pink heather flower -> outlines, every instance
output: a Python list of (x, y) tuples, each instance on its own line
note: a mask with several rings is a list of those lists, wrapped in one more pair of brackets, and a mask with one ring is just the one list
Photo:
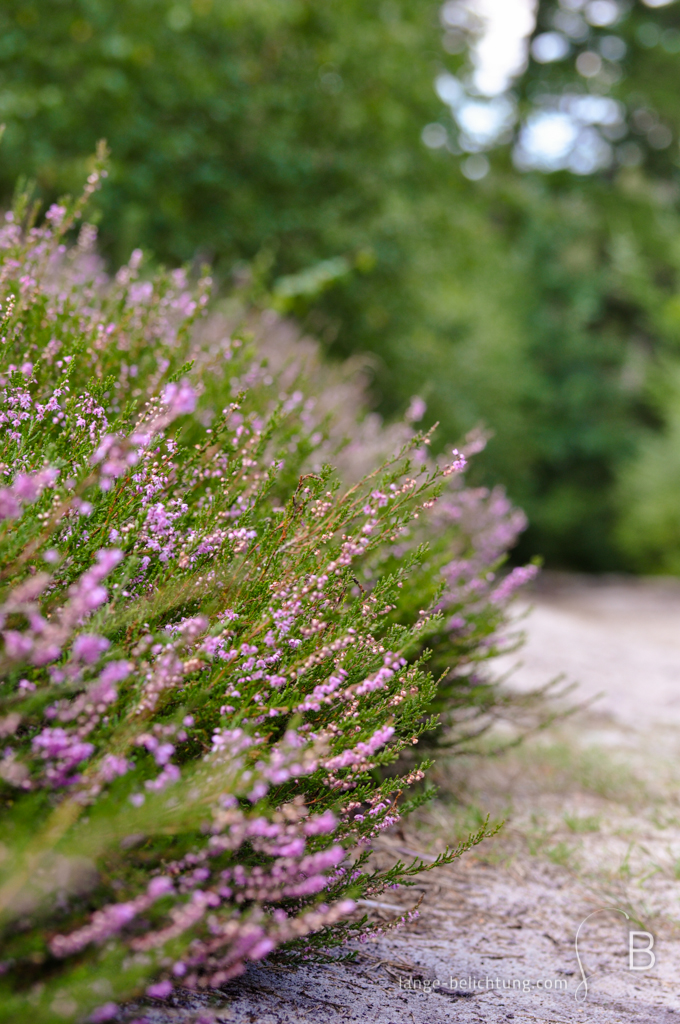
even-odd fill
[(164, 743), (157, 746), (154, 752), (154, 758), (157, 764), (162, 767), (168, 763), (175, 750), (175, 746), (170, 743)]
[(329, 809), (321, 815), (310, 819), (304, 825), (304, 833), (309, 836), (332, 832), (337, 824), (337, 820), (334, 814)]
[(111, 686), (127, 678), (133, 670), (134, 666), (131, 662), (123, 660), (109, 662), (103, 669), (99, 678), (99, 682), (107, 686)]
[(93, 454), (90, 461), (93, 466), (101, 462), (101, 474), (99, 482), (100, 488), (105, 491), (110, 490), (113, 485), (113, 480), (126, 474), (130, 468), (136, 465), (139, 460), (139, 453), (133, 450), (126, 450), (117, 436), (108, 434), (103, 436), (97, 449)]
[(109, 549), (100, 549), (96, 554), (97, 567), (89, 571), (96, 572), (98, 580), (105, 575), (112, 571), (122, 560), (124, 556), (122, 551), (115, 548)]
[(93, 1011), (89, 1018), (90, 1024), (104, 1024), (104, 1022), (111, 1020), (115, 1017), (118, 1011), (117, 1003), (109, 1002), (97, 1008)]
[[(54, 227), (58, 227), (63, 220), (67, 212), (67, 208), (54, 202), (49, 208), (45, 214), (45, 218), (47, 221), (51, 222)], [(105, 1020), (110, 1018), (101, 1018)]]
[(48, 468), (31, 475), (23, 474), (19, 474), (15, 480), (12, 488), (17, 497), (22, 501), (32, 502), (38, 497), (46, 487), (50, 486), (57, 480), (59, 470)]
[(111, 754), (107, 754), (103, 759), (99, 769), (99, 773), (103, 780), (110, 783), (115, 778), (126, 774), (134, 765), (124, 758)]
[(179, 780), (181, 773), (179, 767), (173, 764), (167, 764), (156, 778), (145, 782), (145, 787), (150, 790), (155, 791), (159, 791), (165, 788), (166, 786)]
[(35, 501), (46, 487), (51, 486), (55, 481), (58, 475), (58, 469), (47, 468), (36, 473), (30, 474), (18, 474), (13, 483), (10, 487), (0, 488), (0, 521), (20, 517), (22, 503), (29, 503)]
[(259, 781), (254, 784), (252, 791), (248, 795), (249, 800), (254, 803), (266, 795), (268, 788), (264, 782)]
[(501, 603), (509, 599), (517, 589), (534, 579), (538, 573), (538, 567), (535, 565), (526, 565), (528, 566), (514, 568), (495, 590), (491, 593), (490, 598), (496, 604)]
[(3, 633), (3, 637), (5, 642), (5, 654), (9, 659), (18, 661), (27, 658), (33, 647), (33, 642), (30, 637), (15, 630), (8, 630)]
[(323, 890), (326, 886), (327, 880), (324, 875), (316, 875), (305, 879), (299, 883), (287, 888), (285, 894), (295, 897), (313, 895)]
[(87, 664), (92, 664), (96, 662), (102, 654), (110, 647), (110, 643), (106, 638), (92, 634), (82, 634), (76, 638), (73, 648), (73, 655), (77, 660), (82, 661)]
[(133, 668), (131, 663), (124, 661), (110, 662), (103, 670), (99, 678), (90, 687), (88, 691), (89, 701), (93, 704), (112, 704), (117, 698), (118, 694), (115, 684), (128, 676)]
[(162, 395), (162, 403), (168, 406), (168, 413), (172, 418), (193, 412), (196, 406), (197, 396), (195, 391), (188, 381), (184, 380), (178, 384), (174, 383), (168, 384), (164, 389)]
[(305, 840), (301, 837), (297, 837), (290, 841), (290, 842), (280, 846), (277, 851), (279, 856), (286, 857), (299, 857), (303, 854), (306, 847)]
[(41, 733), (33, 739), (32, 744), (34, 750), (41, 751), (43, 758), (69, 758), (75, 765), (90, 755), (93, 749), (91, 744), (79, 742), (76, 737), (66, 732), (63, 728), (44, 728)]
[(465, 455), (454, 448), (452, 452), (454, 459), (451, 468), (456, 472), (460, 472), (466, 467), (467, 461)]
[(187, 619), (180, 625), (179, 630), (186, 642), (193, 642), (199, 636), (206, 631), (210, 623), (207, 617), (203, 615), (200, 615)]
[(150, 898), (154, 900), (158, 899), (174, 891), (172, 880), (166, 876), (157, 876), (151, 880), (147, 888), (147, 892)]
[(385, 726), (375, 732), (368, 741), (358, 743), (355, 748), (346, 750), (325, 762), (325, 768), (333, 770), (358, 764), (365, 760), (373, 754), (389, 740), (396, 730), (391, 726)]
[(20, 514), (21, 508), (20, 504), (11, 488), (2, 488), (0, 491), (0, 521), (17, 518)]
[(163, 999), (168, 997), (173, 990), (173, 985), (168, 979), (149, 986), (146, 991), (147, 995), (153, 998)]
[(346, 854), (342, 846), (336, 845), (303, 859), (299, 865), (299, 870), (305, 874), (324, 872), (337, 866)]
[(44, 665), (59, 658), (61, 654), (61, 648), (55, 643), (48, 643), (42, 645), (36, 650), (31, 659), (32, 663), (37, 666)]
[(423, 417), (427, 410), (427, 406), (424, 400), (418, 396), (413, 396), (410, 401), (410, 404), (405, 414), (405, 419), (411, 423), (418, 423)]
[(32, 741), (32, 747), (35, 754), (40, 754), (47, 763), (45, 769), (45, 781), (50, 787), (57, 788), (76, 783), (80, 777), (72, 774), (75, 768), (82, 762), (90, 757), (95, 748), (92, 744), (84, 742), (75, 735), (59, 727), (54, 728), (46, 727)]
[(131, 305), (148, 305), (153, 295), (153, 285), (151, 281), (135, 282), (130, 287), (128, 293), (128, 298)]
[(254, 960), (262, 959), (264, 957), (275, 948), (275, 944), (270, 938), (264, 938), (249, 950), (248, 955), (249, 959)]

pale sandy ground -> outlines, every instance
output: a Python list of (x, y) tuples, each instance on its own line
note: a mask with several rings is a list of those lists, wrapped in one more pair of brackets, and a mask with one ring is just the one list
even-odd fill
[[(592, 580), (552, 577), (542, 583), (526, 623), (528, 638), (514, 682), (519, 688), (539, 685), (561, 672), (579, 683), (579, 699), (603, 695), (589, 710), (495, 760), (465, 758), (437, 766), (443, 797), (398, 833), (385, 838), (375, 854), (378, 858), (418, 851), (430, 855), (476, 826), (485, 813), (506, 822), (499, 835), (451, 866), (433, 871), (415, 888), (382, 898), (394, 908), (371, 908), (386, 923), (424, 894), (418, 922), (361, 947), (357, 964), (287, 970), (261, 966), (203, 1005), (208, 1020), (250, 1024), (342, 1024), (443, 1024), (447, 1022), (551, 1022), (680, 1024), (680, 647), (680, 584), (666, 581)], [(629, 930), (653, 933), (656, 964), (648, 971), (628, 970)], [(144, 1012), (153, 1022), (196, 1020), (195, 1002)], [(590, 979), (586, 1000), (575, 998), (580, 975), (573, 944), (577, 928), (588, 915), (603, 908), (581, 928), (581, 956)]]

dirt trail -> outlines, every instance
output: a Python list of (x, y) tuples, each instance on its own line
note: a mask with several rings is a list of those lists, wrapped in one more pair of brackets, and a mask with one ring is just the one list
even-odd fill
[[(361, 947), (357, 964), (283, 971), (260, 965), (218, 997), (205, 998), (207, 1018), (243, 1024), (342, 1024), (442, 1024), (453, 1021), (499, 1024), (509, 1021), (664, 1024), (680, 1020), (680, 759), (680, 584), (664, 581), (592, 580), (552, 576), (541, 585), (526, 623), (528, 638), (514, 682), (520, 688), (537, 686), (560, 673), (579, 683), (579, 698), (602, 696), (588, 712), (497, 760), (440, 766), (443, 798), (407, 827), (407, 833), (385, 837), (375, 855), (407, 857), (413, 849), (431, 855), (475, 825), (486, 811), (507, 822), (499, 835), (452, 865), (432, 872), (411, 892), (400, 891), (372, 912), (387, 923), (424, 894), (418, 922)], [(650, 970), (629, 970), (630, 931), (653, 934), (656, 962)], [(152, 1022), (186, 1021), (196, 1014), (196, 1002), (145, 1012)], [(580, 953), (589, 982), (586, 994), (573, 944), (578, 927), (593, 912), (581, 929)], [(642, 933), (632, 940), (640, 947), (650, 942)], [(650, 959), (640, 952), (635, 965), (645, 965)]]
[(514, 685), (533, 688), (559, 672), (578, 683), (580, 698), (593, 698), (602, 693), (594, 708), (601, 714), (610, 714), (615, 724), (648, 730), (655, 724), (680, 725), (680, 583), (672, 579), (629, 581), (613, 578), (591, 579), (573, 576), (552, 574), (543, 580), (533, 599), (533, 608), (527, 621), (527, 642), (521, 653), (505, 663), (521, 660), (523, 664), (514, 676)]

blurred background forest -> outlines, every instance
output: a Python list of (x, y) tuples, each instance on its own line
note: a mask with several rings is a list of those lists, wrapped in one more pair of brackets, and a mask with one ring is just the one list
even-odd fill
[(439, 420), (439, 443), (454, 441), (479, 424), (494, 434), (473, 470), (481, 482), (503, 482), (531, 519), (518, 558), (540, 552), (551, 566), (593, 571), (680, 572), (680, 3), (645, 0), (420, 0), (5, 0), (0, 8), (0, 119), (7, 127), (0, 151), (0, 202), (8, 204), (18, 176), (30, 176), (44, 201), (79, 190), (97, 139), (106, 137), (112, 153), (110, 180), (95, 202), (101, 245), (113, 266), (139, 245), (160, 263), (209, 260), (223, 289), (239, 284), (255, 302), (273, 302), (322, 340), (331, 358), (370, 352), (376, 408), (387, 417), (402, 415), (414, 393), (427, 401), (426, 425)]

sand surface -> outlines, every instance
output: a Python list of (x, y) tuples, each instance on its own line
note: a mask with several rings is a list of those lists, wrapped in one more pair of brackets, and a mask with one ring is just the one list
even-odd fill
[[(370, 912), (387, 923), (424, 895), (418, 922), (360, 946), (357, 963), (289, 970), (259, 965), (218, 995), (144, 1012), (154, 1023), (196, 1020), (200, 1002), (207, 1019), (245, 1024), (340, 1024), (345, 1021), (380, 1024), (441, 1024), (454, 1021), (493, 1024), (509, 1021), (666, 1024), (680, 1019), (680, 808), (677, 796), (680, 777), (680, 583), (549, 576), (536, 592), (526, 623), (527, 645), (510, 663), (521, 661), (512, 685), (533, 688), (560, 673), (579, 684), (578, 699), (599, 697), (589, 709), (525, 747), (495, 760), (440, 767), (440, 780), (453, 794), (380, 842), (378, 858), (420, 852), (430, 856), (474, 825), (476, 808), (506, 822), (500, 834), (454, 864), (425, 875), (416, 890), (398, 892)], [(656, 962), (650, 970), (629, 970), (630, 931), (653, 934)], [(580, 953), (589, 982), (585, 993), (573, 942), (581, 924)], [(639, 934), (633, 943), (646, 946), (648, 939)], [(639, 953), (636, 965), (649, 962)]]

